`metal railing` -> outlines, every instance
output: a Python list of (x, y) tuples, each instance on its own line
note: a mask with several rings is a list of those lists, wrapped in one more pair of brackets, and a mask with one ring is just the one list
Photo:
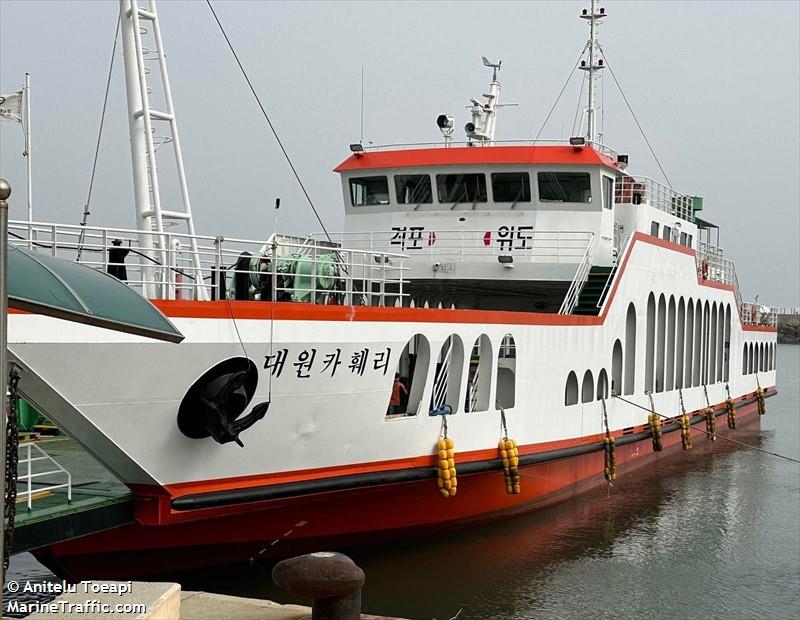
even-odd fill
[(480, 363), (475, 368), (473, 375), (468, 384), (468, 411), (472, 412), (476, 410), (478, 405), (480, 370)]
[(777, 326), (777, 319), (778, 315), (770, 308), (754, 303), (745, 302), (741, 304), (740, 311), (741, 319), (744, 324), (774, 327)]
[(618, 176), (615, 185), (615, 204), (648, 204), (671, 215), (694, 223), (693, 197), (679, 193), (664, 185), (648, 177), (634, 177), (626, 175)]
[(713, 281), (728, 285), (733, 288), (736, 304), (741, 316), (742, 300), (737, 276), (733, 261), (724, 257), (722, 248), (698, 240), (695, 255), (698, 280), (704, 281)]
[(445, 342), (446, 349), (441, 354), (442, 360), (437, 367), (430, 406), (430, 411), (435, 411), (445, 404), (447, 395), (450, 366), (453, 348), (453, 337), (451, 336)]
[(733, 261), (724, 257), (723, 249), (698, 240), (698, 247), (695, 254), (698, 280), (703, 281), (712, 281), (721, 283), (732, 287), (742, 323), (750, 325), (776, 326), (778, 313), (775, 308), (770, 308), (755, 303), (743, 302), (741, 296), (737, 275)]
[[(32, 510), (32, 502), (35, 495), (65, 488), (67, 492), (67, 501), (72, 502), (71, 474), (40, 447), (32, 442), (23, 442), (18, 445), (19, 458), (18, 463), (17, 485), (26, 485), (26, 491), (17, 490), (17, 498), (26, 498), (28, 512)], [(50, 476), (58, 476), (63, 474), (66, 478), (64, 483), (49, 483), (45, 482), (33, 487), (33, 480)], [(35, 471), (34, 463), (42, 463), (55, 468), (42, 471)]]
[(515, 342), (513, 338), (509, 333), (503, 339), (499, 348), (498, 353), (498, 359), (516, 359), (516, 349)]
[(622, 242), (618, 245), (613, 259), (612, 268), (609, 273), (603, 288), (596, 304), (596, 308), (601, 309), (605, 303), (607, 294), (616, 274), (621, 258), (625, 253), (633, 233), (629, 233)]
[[(397, 150), (446, 148), (461, 147), (488, 148), (495, 146), (526, 146), (530, 147), (541, 146), (569, 146), (573, 148), (580, 148), (580, 146), (570, 144), (569, 139), (513, 139), (511, 140), (495, 140), (490, 142), (448, 141), (382, 144), (378, 145), (362, 145), (365, 152), (395, 151)], [(599, 142), (587, 142), (585, 146), (590, 146), (615, 161), (618, 153), (610, 147)]]
[(704, 242), (698, 241), (695, 255), (696, 259), (698, 277), (702, 280), (709, 280), (733, 286), (737, 284), (736, 274), (733, 261), (724, 257), (722, 249)]
[(569, 287), (559, 310), (558, 314), (571, 314), (576, 306), (582, 289), (587, 281), (592, 264), (595, 243), (593, 238), (586, 248), (579, 264), (574, 277)]
[(771, 307), (769, 311), (777, 315), (796, 315), (800, 314), (800, 307)]
[[(431, 230), (421, 227), (398, 227), (389, 231), (372, 231), (331, 233), (330, 238), (339, 244), (371, 252), (381, 252), (394, 246), (410, 260), (419, 257), (455, 262), (473, 261), (482, 259), (493, 260), (502, 255), (513, 255), (516, 261), (527, 258), (530, 263), (579, 263), (594, 239), (595, 233), (590, 231), (544, 231), (534, 230), (530, 227), (509, 226), (496, 231), (476, 230)], [(320, 238), (322, 233), (315, 233), (311, 237)]]
[[(166, 232), (155, 235), (165, 246), (166, 265), (156, 258), (162, 256), (142, 244), (141, 239), (150, 235), (132, 229), (88, 227), (48, 223), (15, 221), (9, 223), (9, 243), (52, 256), (71, 260), (114, 275), (142, 294), (154, 289), (156, 299), (203, 299), (202, 291), (210, 288), (214, 299), (226, 298), (324, 303), (343, 303), (349, 305), (389, 305), (406, 296), (403, 276), (407, 255), (390, 251), (347, 248), (325, 241), (293, 236), (273, 234), (267, 241), (193, 235)], [(201, 266), (201, 278), (196, 275), (196, 256)]]

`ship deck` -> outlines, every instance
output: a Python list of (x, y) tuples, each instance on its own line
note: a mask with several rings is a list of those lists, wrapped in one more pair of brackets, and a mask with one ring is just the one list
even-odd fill
[(129, 488), (118, 480), (74, 441), (64, 437), (37, 441), (37, 445), (42, 448), (63, 467), (72, 474), (72, 501), (68, 502), (66, 488), (34, 494), (30, 512), (25, 498), (18, 498), (14, 536), (13, 552), (17, 553), (132, 523), (133, 519), (132, 494)]

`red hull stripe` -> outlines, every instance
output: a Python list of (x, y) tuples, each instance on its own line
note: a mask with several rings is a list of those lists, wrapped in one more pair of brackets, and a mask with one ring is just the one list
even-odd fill
[[(407, 459), (341, 467), (325, 468), (272, 475), (189, 483), (164, 487), (173, 498), (172, 507), (178, 510), (206, 508), (323, 492), (338, 491), (373, 485), (415, 481), (435, 477), (435, 455)], [(520, 467), (567, 458), (602, 450), (602, 433), (580, 439), (520, 446)], [(470, 474), (501, 470), (502, 466), (495, 449), (490, 449), (459, 454), (458, 471), (463, 474)], [(643, 426), (634, 427), (634, 434), (613, 433), (619, 446), (643, 440), (651, 435)], [(662, 432), (669, 433), (681, 428), (677, 422), (665, 421)], [(740, 407), (756, 402), (755, 396), (750, 393), (736, 404)], [(702, 411), (694, 411), (692, 424), (702, 423), (705, 419)], [(726, 414), (723, 403), (714, 406), (717, 417)], [(766, 396), (773, 396), (777, 391), (771, 389), (766, 391)]]

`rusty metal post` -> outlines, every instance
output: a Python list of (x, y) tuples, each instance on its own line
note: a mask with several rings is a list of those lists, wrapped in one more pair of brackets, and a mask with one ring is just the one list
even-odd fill
[(278, 563), (272, 571), (273, 581), (281, 588), (292, 594), (313, 597), (311, 620), (359, 620), (361, 616), (361, 591), (365, 578), (364, 572), (348, 557), (340, 553), (328, 552), (318, 552), (284, 560)]

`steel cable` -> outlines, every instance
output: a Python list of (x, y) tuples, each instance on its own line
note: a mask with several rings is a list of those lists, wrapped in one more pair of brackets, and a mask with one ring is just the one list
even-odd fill
[(85, 228), (87, 224), (90, 213), (90, 204), (96, 172), (97, 165), (101, 141), (106, 113), (116, 49), (120, 27), (121, 17), (121, 11), (118, 15), (115, 31), (115, 36), (110, 60), (104, 99), (93, 161), (87, 198), (85, 205), (81, 223), (82, 229), (79, 236), (78, 245), (77, 260), (80, 261), (83, 249), (83, 245), (85, 240)]
[[(721, 439), (740, 446), (748, 448), (773, 456), (787, 460), (796, 463), (800, 463), (800, 460), (774, 452), (770, 451), (748, 444), (741, 442), (722, 436), (717, 435), (717, 439)], [(649, 412), (652, 411), (645, 407), (624, 398), (618, 395), (613, 395), (613, 397), (626, 403)], [(652, 412), (667, 420), (671, 418), (653, 410)], [(691, 429), (703, 434), (703, 435), (707, 435), (706, 431), (694, 428), (690, 426)]]

